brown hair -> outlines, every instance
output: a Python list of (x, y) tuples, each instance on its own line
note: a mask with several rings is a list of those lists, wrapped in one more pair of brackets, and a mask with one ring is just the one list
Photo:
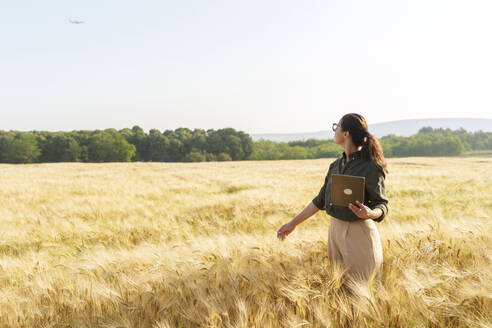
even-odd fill
[(386, 172), (388, 172), (386, 161), (384, 157), (383, 150), (377, 138), (373, 135), (369, 133), (367, 123), (362, 115), (354, 113), (350, 113), (343, 116), (341, 122), (341, 127), (343, 131), (347, 131), (350, 133), (353, 142), (355, 146), (362, 146), (361, 155), (363, 159), (374, 161), (381, 165)]

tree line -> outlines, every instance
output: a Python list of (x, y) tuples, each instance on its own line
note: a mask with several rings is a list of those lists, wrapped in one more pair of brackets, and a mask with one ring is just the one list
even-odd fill
[(97, 130), (93, 131), (85, 130), (62, 132), (32, 131), (28, 132), (10, 131), (0, 131), (0, 163), (35, 163), (58, 162), (128, 162), (132, 161), (179, 162), (224, 161), (247, 159), (253, 151), (254, 143), (250, 136), (246, 133), (229, 128), (215, 130), (211, 129), (207, 130), (182, 128), (161, 132), (156, 129), (152, 129), (146, 134), (141, 127), (135, 126), (131, 129), (127, 128), (118, 131), (114, 129)]
[(425, 127), (420, 129), (418, 133), (409, 137), (399, 137), (392, 135), (385, 136), (380, 139), (386, 157), (420, 156), (454, 156), (463, 154), (463, 152), (492, 150), (492, 133), (480, 131), (470, 133), (462, 128), (458, 130), (444, 129), (443, 128), (435, 129), (429, 127)]
[[(212, 130), (180, 128), (173, 130), (160, 131), (152, 128), (147, 134), (141, 127), (135, 126), (131, 129), (82, 130), (67, 132), (31, 131), (27, 132), (13, 131), (0, 131), (0, 163), (87, 162), (127, 162), (134, 161), (157, 162), (192, 162), (215, 161), (257, 160), (302, 159), (329, 158), (340, 156), (343, 150), (331, 140), (323, 140), (311, 139), (304, 141), (278, 142), (263, 140), (254, 142), (248, 134), (231, 128)], [(467, 151), (482, 150), (492, 150), (492, 133), (479, 131), (471, 133), (464, 130), (436, 129), (426, 126), (410, 137), (401, 137), (393, 135), (383, 136), (380, 140), (386, 157), (409, 156), (439, 156), (460, 155)]]
[[(437, 129), (430, 127), (423, 127), (415, 134), (409, 137), (404, 137), (392, 135), (383, 136), (379, 140), (383, 149), (385, 157), (428, 156), (457, 156), (470, 151), (492, 151), (492, 132), (487, 132), (479, 131), (471, 133), (463, 129), (455, 130), (441, 128)], [(327, 158), (340, 156), (343, 152), (342, 148), (334, 143), (333, 140), (325, 140), (309, 139), (305, 141), (277, 142), (262, 140), (256, 142), (254, 151), (250, 159), (304, 159)]]

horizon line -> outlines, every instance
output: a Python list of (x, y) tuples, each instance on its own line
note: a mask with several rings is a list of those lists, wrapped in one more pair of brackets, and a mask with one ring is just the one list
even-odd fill
[[(99, 130), (102, 131), (108, 129), (114, 129), (118, 131), (125, 129), (131, 129), (135, 126), (140, 127), (146, 134), (151, 130), (156, 129), (160, 131), (164, 131), (169, 130), (173, 131), (182, 128), (186, 128), (192, 130), (198, 129), (205, 130), (217, 130), (229, 128), (232, 128), (237, 131), (241, 131), (247, 133), (251, 135), (281, 135), (304, 134), (312, 134), (329, 131), (330, 133), (329, 127), (325, 130), (321, 130), (306, 132), (259, 132), (261, 133), (248, 132), (245, 130), (235, 128), (231, 126), (227, 126), (220, 128), (215, 129), (213, 128), (192, 128), (183, 126), (179, 126), (173, 129), (166, 128), (162, 130), (158, 128), (150, 128), (146, 129), (137, 124), (135, 124), (130, 127), (117, 128), (111, 127), (104, 128), (86, 129), (54, 130), (48, 130), (44, 129), (36, 130), (14, 130), (10, 129), (8, 130), (0, 129), (0, 131), (11, 132), (61, 132), (84, 131), (95, 131)], [(373, 123), (369, 124), (369, 126), (408, 121), (431, 120), (454, 120), (458, 119), (475, 120), (492, 120), (492, 118), (464, 117), (433, 117), (429, 118), (421, 118), (403, 119)]]

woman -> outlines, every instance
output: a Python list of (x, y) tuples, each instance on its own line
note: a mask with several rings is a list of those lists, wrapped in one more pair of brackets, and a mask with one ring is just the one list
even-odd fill
[[(388, 212), (384, 181), (387, 170), (382, 149), (376, 137), (369, 133), (365, 119), (359, 114), (351, 113), (343, 116), (338, 123), (333, 123), (334, 142), (343, 147), (344, 151), (341, 157), (331, 163), (323, 185), (319, 193), (306, 208), (288, 223), (283, 225), (277, 232), (277, 237), (282, 240), (295, 229), (297, 225), (314, 215), (318, 210), (323, 209), (332, 217), (328, 234), (328, 250), (330, 260), (342, 263), (346, 269), (346, 273), (356, 279), (368, 280), (373, 273), (379, 277), (382, 267), (382, 247), (379, 233), (374, 221), (381, 222)], [(342, 174), (365, 177), (365, 191), (364, 204), (357, 202), (346, 207), (331, 204), (330, 188), (331, 184), (331, 174)]]

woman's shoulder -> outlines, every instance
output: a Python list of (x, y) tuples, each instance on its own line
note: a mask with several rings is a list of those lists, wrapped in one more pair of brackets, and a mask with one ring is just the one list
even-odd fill
[(342, 157), (338, 157), (330, 163), (329, 168), (331, 169), (336, 166), (338, 162), (342, 159)]
[(384, 167), (378, 162), (373, 160), (368, 160), (370, 161), (367, 161), (370, 169), (378, 172), (378, 173), (383, 175), (384, 178), (386, 175)]

